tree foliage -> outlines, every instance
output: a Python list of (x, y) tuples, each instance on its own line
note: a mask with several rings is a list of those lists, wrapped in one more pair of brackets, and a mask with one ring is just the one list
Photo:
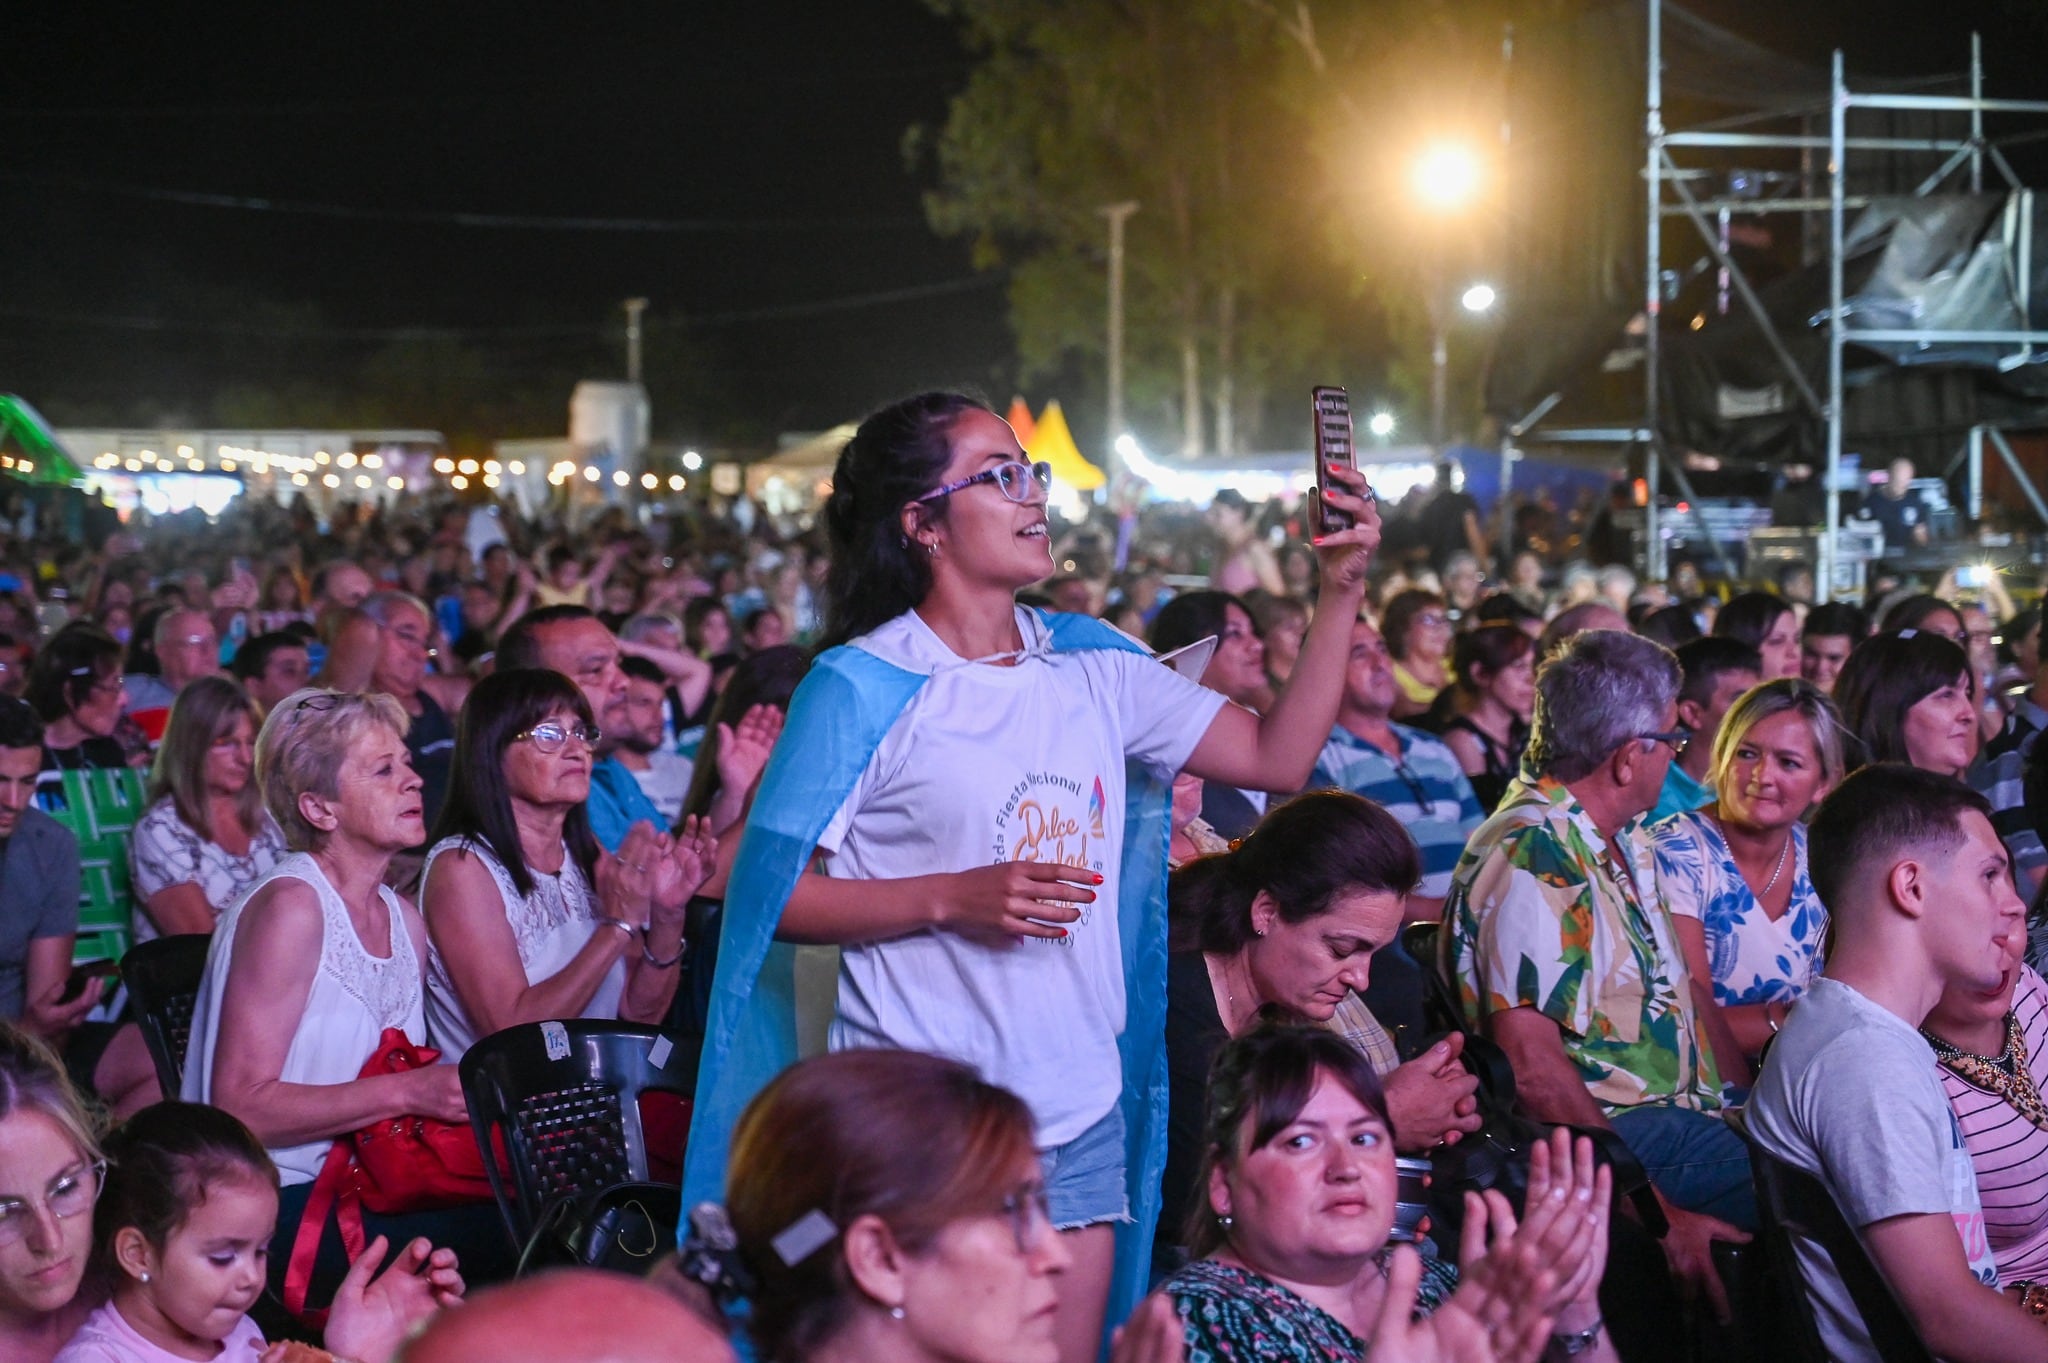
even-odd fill
[(1100, 373), (1104, 345), (1106, 228), (1102, 206), (1134, 199), (1142, 208), (1128, 223), (1126, 270), (1126, 410), (1138, 430), (1189, 452), (1297, 443), (1306, 437), (1305, 390), (1313, 382), (1344, 381), (1368, 390), (1427, 385), (1428, 328), (1419, 285), (1474, 253), (1464, 231), (1418, 222), (1401, 196), (1401, 165), (1422, 137), (1449, 131), (1485, 139), (1497, 128), (1502, 25), (1576, 9), (1576, 0), (1393, 0), (1345, 6), (1296, 0), (925, 0), (958, 25), (977, 64), (941, 128), (911, 130), (909, 154), (934, 164), (940, 186), (926, 197), (929, 221), (941, 234), (969, 239), (978, 266), (1008, 269), (1010, 312), (1024, 379)]

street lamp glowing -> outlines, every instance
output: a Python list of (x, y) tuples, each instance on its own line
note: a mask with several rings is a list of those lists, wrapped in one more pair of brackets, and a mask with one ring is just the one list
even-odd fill
[(1391, 412), (1379, 411), (1372, 414), (1368, 423), (1368, 429), (1375, 438), (1384, 439), (1390, 436), (1395, 428), (1395, 420)]
[(1473, 284), (1465, 290), (1461, 296), (1461, 304), (1466, 311), (1474, 313), (1483, 313), (1489, 310), (1497, 300), (1496, 290), (1490, 285), (1482, 282)]
[(1469, 148), (1453, 143), (1439, 143), (1426, 148), (1415, 161), (1412, 174), (1413, 188), (1426, 206), (1443, 211), (1454, 210), (1462, 206), (1473, 197), (1479, 187), (1481, 171), (1478, 159)]

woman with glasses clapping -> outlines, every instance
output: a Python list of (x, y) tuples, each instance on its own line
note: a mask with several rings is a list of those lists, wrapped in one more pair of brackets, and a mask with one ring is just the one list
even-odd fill
[(1055, 1333), (1065, 1363), (1094, 1358), (1113, 1283), (1126, 1309), (1144, 1284), (1164, 1146), (1165, 881), (1170, 783), (1178, 770), (1239, 789), (1292, 790), (1304, 785), (1333, 723), (1378, 517), (1355, 470), (1319, 469), (1324, 501), (1346, 520), (1315, 540), (1323, 564), (1321, 604), (1285, 690), (1261, 717), (1161, 666), (1128, 636), (1086, 616), (1037, 612), (1015, 596), (1053, 573), (1049, 465), (1031, 462), (1007, 422), (960, 394), (929, 393), (871, 414), (840, 453), (825, 514), (831, 546), (826, 649), (803, 681), (755, 798), (728, 892), (685, 1186), (687, 1204), (717, 1194), (726, 1142), (746, 1102), (796, 1051), (797, 943), (840, 947), (828, 1042), (835, 1050), (890, 1047), (945, 1055), (1018, 1094), (1031, 1110), (1053, 1215), (1074, 1266), (1061, 1283)]
[(597, 730), (582, 691), (564, 676), (541, 668), (495, 673), (476, 686), (462, 712), (448, 798), (426, 860), (421, 896), (431, 942), (427, 1004), (430, 1032), (447, 1059), (458, 1059), (478, 1038), (519, 1023), (578, 1017), (657, 1023), (665, 1017), (675, 992), (684, 951), (683, 918), (688, 900), (712, 869), (716, 845), (703, 821), (691, 818), (674, 840), (643, 824), (628, 835), (617, 856), (601, 853), (584, 813)]

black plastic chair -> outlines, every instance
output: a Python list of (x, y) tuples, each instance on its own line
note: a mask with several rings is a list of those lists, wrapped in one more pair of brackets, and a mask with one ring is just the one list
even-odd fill
[(1794, 1237), (1810, 1238), (1829, 1257), (1870, 1337), (1876, 1357), (1886, 1363), (1932, 1363), (1932, 1356), (1824, 1184), (1818, 1178), (1768, 1153), (1738, 1119), (1731, 1122), (1748, 1143), (1759, 1212), (1759, 1233), (1765, 1256), (1780, 1363), (1830, 1363), (1794, 1249)]
[(164, 1097), (175, 1098), (179, 1095), (197, 991), (201, 984), (212, 939), (211, 934), (184, 934), (158, 938), (133, 946), (120, 961), (121, 974), (128, 991)]
[[(509, 1166), (509, 1178), (492, 1158), (485, 1160), (490, 1183), (514, 1244), (525, 1247), (544, 1220), (559, 1224), (561, 1214), (549, 1210), (566, 1199), (585, 1205), (614, 1184), (652, 1182), (639, 1099), (646, 1092), (670, 1093), (687, 1103), (694, 1093), (696, 1055), (655, 1027), (616, 1022), (571, 1020), (511, 1027), (478, 1041), (460, 1061), (460, 1076), (473, 1127), (483, 1150), (501, 1147)], [(668, 1164), (680, 1167), (680, 1149), (666, 1152)]]

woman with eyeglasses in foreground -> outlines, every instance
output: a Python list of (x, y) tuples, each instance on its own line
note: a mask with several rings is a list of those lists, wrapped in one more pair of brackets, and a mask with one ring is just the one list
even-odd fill
[[(688, 1201), (715, 1194), (728, 1135), (746, 1100), (793, 1056), (794, 954), (768, 940), (841, 946), (832, 1049), (893, 1048), (944, 1054), (1018, 1094), (1032, 1110), (1054, 1219), (1075, 1262), (1061, 1289), (1057, 1327), (1064, 1363), (1095, 1357), (1115, 1271), (1124, 1306), (1143, 1287), (1164, 1142), (1163, 1023), (1168, 787), (1177, 771), (1244, 789), (1299, 790), (1332, 726), (1378, 517), (1355, 470), (1319, 470), (1327, 500), (1356, 524), (1318, 536), (1323, 598), (1287, 688), (1262, 718), (1185, 679), (1099, 620), (1020, 608), (1015, 595), (1052, 574), (1047, 465), (1030, 463), (1010, 426), (980, 402), (933, 392), (870, 415), (839, 455), (825, 517), (831, 538), (827, 643), (801, 687), (756, 798), (731, 883), (689, 1157)], [(1117, 1264), (1113, 1226), (1136, 1219)]]
[(479, 1038), (520, 1023), (579, 1017), (658, 1023), (666, 1016), (681, 974), (684, 908), (713, 865), (716, 845), (701, 819), (686, 819), (681, 836), (672, 840), (643, 824), (628, 835), (617, 856), (601, 854), (585, 813), (597, 730), (581, 688), (559, 673), (533, 667), (494, 674), (476, 685), (462, 711), (447, 801), (426, 860), (421, 897), (430, 940), (427, 1010), (430, 1031), (445, 1059), (456, 1060)]
[(1359, 1359), (1529, 1363), (1540, 1357), (1577, 1357), (1608, 1363), (1618, 1358), (1602, 1323), (1597, 1294), (1606, 1259), (1612, 1171), (1595, 1167), (1591, 1141), (1562, 1129), (1531, 1147), (1528, 1189), (1520, 1221), (1500, 1193), (1467, 1194), (1459, 1287), (1422, 1319), (1413, 1318), (1421, 1266), (1414, 1249), (1393, 1243), (1398, 1193), (1392, 1130), (1379, 1081), (1361, 1053), (1328, 1030), (1267, 1023), (1225, 1044), (1212, 1071), (1200, 1203), (1189, 1218), (1187, 1241), (1199, 1257), (1161, 1285), (1184, 1321), (1188, 1363), (1251, 1359), (1306, 1363)]
[[(109, 1171), (92, 1122), (56, 1058), (38, 1040), (0, 1022), (0, 1358), (10, 1363), (50, 1363), (110, 1296), (111, 1279), (94, 1261), (95, 1207)], [(358, 1259), (337, 1295), (326, 1331), (326, 1343), (336, 1353), (364, 1363), (385, 1363), (418, 1321), (438, 1310), (437, 1293), (462, 1291), (452, 1256), (420, 1240), (408, 1245), (386, 1272), (370, 1277), (384, 1259), (385, 1243), (378, 1239)], [(233, 1363), (280, 1363), (287, 1346), (280, 1345)]]
[[(409, 766), (404, 740), (407, 717), (394, 698), (307, 688), (274, 708), (258, 736), (256, 760), (265, 802), (292, 852), (220, 919), (195, 1002), (181, 1096), (226, 1109), (251, 1129), (277, 1165), (281, 1186), (278, 1231), (269, 1261), (273, 1290), (280, 1292), (302, 1215), (333, 1142), (374, 1123), (415, 1115), (461, 1124), (469, 1119), (456, 1065), (435, 1065), (366, 1077), (361, 1072), (390, 1028), (418, 1047), (427, 1043), (424, 977), (429, 943), (424, 923), (414, 906), (383, 883), (394, 856), (425, 841), (420, 779)], [(456, 1250), (472, 1283), (510, 1274), (511, 1254), (496, 1207), (486, 1202), (439, 1211), (363, 1216), (368, 1232), (403, 1244), (419, 1235)], [(347, 1268), (340, 1235), (330, 1216), (310, 1279), (309, 1303), (323, 1305)]]

